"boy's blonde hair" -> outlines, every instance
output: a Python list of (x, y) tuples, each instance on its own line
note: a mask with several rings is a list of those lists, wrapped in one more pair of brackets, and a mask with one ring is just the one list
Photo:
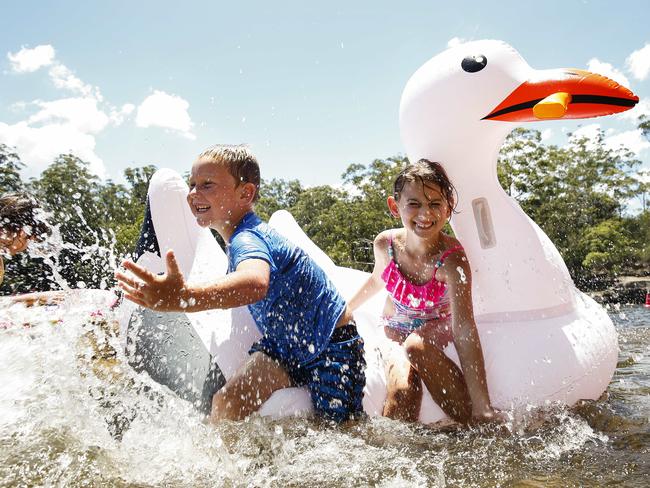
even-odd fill
[(218, 144), (210, 147), (203, 151), (199, 156), (198, 160), (207, 160), (215, 163), (224, 165), (238, 183), (253, 183), (256, 189), (253, 201), (257, 201), (259, 197), (260, 179), (260, 169), (257, 159), (247, 145), (232, 145)]

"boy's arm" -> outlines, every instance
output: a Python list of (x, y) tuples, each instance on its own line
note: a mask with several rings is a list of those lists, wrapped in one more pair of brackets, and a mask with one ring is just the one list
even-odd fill
[(166, 256), (167, 272), (163, 275), (159, 276), (130, 261), (124, 261), (124, 267), (133, 273), (134, 277), (118, 272), (116, 276), (119, 286), (125, 291), (125, 298), (139, 305), (159, 311), (175, 311), (194, 312), (218, 308), (231, 308), (250, 304), (259, 301), (265, 297), (269, 288), (270, 265), (262, 259), (248, 259), (241, 262), (235, 271), (214, 283), (194, 285), (187, 284), (177, 264), (173, 251), (169, 250)]

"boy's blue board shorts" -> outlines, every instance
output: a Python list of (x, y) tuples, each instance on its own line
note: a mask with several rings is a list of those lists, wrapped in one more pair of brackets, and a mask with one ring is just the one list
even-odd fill
[(316, 413), (324, 418), (340, 422), (353, 418), (363, 412), (362, 400), (365, 383), (365, 373), (364, 344), (356, 329), (356, 325), (352, 322), (335, 329), (328, 345), (320, 355), (306, 364), (289, 363), (277, 354), (276, 350), (267, 343), (264, 338), (253, 345), (248, 354), (261, 351), (285, 367), (295, 386), (304, 386), (308, 388)]

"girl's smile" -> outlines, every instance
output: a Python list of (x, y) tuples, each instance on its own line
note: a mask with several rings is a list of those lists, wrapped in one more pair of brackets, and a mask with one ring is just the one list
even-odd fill
[(400, 192), (398, 201), (393, 197), (388, 197), (388, 206), (393, 215), (401, 218), (404, 228), (422, 238), (429, 238), (439, 235), (451, 214), (451, 210), (438, 185), (431, 183), (424, 184), (419, 181), (405, 183), (403, 188)]

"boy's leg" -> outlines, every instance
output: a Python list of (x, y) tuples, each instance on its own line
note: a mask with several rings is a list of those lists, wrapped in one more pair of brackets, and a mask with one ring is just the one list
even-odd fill
[(292, 386), (292, 382), (288, 373), (282, 365), (262, 352), (254, 352), (247, 361), (213, 397), (210, 420), (213, 424), (223, 419), (236, 420), (241, 420), (259, 409), (262, 404), (271, 396), (274, 391)]
[(342, 422), (363, 411), (362, 401), (365, 384), (365, 366), (363, 340), (358, 334), (353, 324), (348, 324), (335, 330), (330, 343), (320, 356), (304, 368), (308, 371), (307, 386), (309, 390), (316, 413), (327, 419)]
[(455, 420), (466, 423), (471, 419), (471, 401), (463, 375), (462, 371), (449, 357), (445, 355), (439, 344), (439, 333), (432, 327), (424, 326), (415, 333), (411, 334), (404, 343), (408, 359), (419, 374), (433, 399), (445, 413)]

